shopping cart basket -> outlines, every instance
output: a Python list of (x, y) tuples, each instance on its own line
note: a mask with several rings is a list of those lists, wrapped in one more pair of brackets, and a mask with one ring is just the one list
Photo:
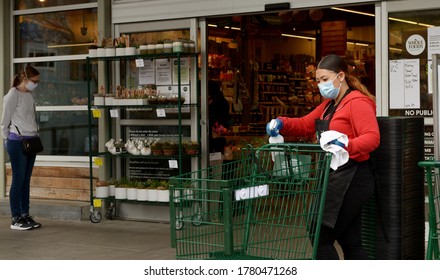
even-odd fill
[(177, 259), (315, 259), (329, 171), (330, 155), (314, 144), (270, 144), (259, 148), (249, 147), (243, 150), (242, 158), (236, 161), (173, 177), (170, 184), (171, 196), (170, 206), (171, 218), (172, 246), (176, 248)]
[(440, 225), (440, 185), (440, 161), (419, 161), (419, 166), (425, 168), (425, 173), (428, 192), (428, 223), (429, 227), (428, 236), (428, 243), (426, 253), (426, 260), (440, 260), (440, 249), (439, 245)]

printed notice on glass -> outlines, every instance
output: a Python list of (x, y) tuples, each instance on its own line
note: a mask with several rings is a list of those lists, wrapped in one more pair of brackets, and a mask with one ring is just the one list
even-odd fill
[(414, 108), (412, 109), (420, 108), (420, 61), (417, 59), (402, 59), (398, 60), (389, 60), (390, 94), (390, 109), (407, 109)]
[[(189, 68), (190, 61), (188, 57), (186, 58), (181, 58), (180, 61), (180, 84), (189, 84), (190, 76), (190, 66)], [(178, 79), (179, 75), (179, 70), (178, 59), (173, 59), (173, 85), (178, 85), (179, 83)]]
[(431, 60), (432, 58), (432, 54), (440, 54), (440, 27), (432, 27), (428, 28), (428, 60)]
[(144, 66), (140, 68), (139, 69), (139, 84), (155, 84), (155, 66), (154, 60), (150, 59), (146, 59), (145, 61), (144, 59)]
[(171, 74), (172, 68), (172, 64), (171, 60), (167, 59), (156, 59), (155, 63), (156, 75), (156, 85), (168, 85), (172, 84), (172, 72)]

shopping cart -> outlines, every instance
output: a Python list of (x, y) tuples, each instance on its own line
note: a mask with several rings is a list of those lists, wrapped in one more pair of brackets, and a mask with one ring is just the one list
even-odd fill
[(428, 222), (429, 226), (428, 237), (428, 243), (426, 253), (426, 260), (440, 260), (440, 249), (439, 245), (440, 225), (440, 161), (419, 161), (419, 166), (425, 169), (426, 180), (428, 192)]
[(173, 177), (170, 184), (171, 196), (170, 206), (171, 218), (171, 240), (178, 259), (315, 259), (329, 171), (330, 155), (314, 144), (271, 144), (256, 148), (249, 147), (243, 150), (242, 158), (236, 161)]

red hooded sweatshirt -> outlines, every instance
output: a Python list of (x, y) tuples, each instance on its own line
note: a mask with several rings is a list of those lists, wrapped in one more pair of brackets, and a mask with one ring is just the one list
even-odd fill
[[(369, 160), (369, 154), (379, 146), (380, 142), (380, 134), (378, 124), (376, 117), (376, 105), (374, 101), (357, 90), (353, 90), (348, 95), (343, 98), (341, 103), (337, 107), (329, 126), (329, 130), (333, 130), (347, 135), (349, 140), (347, 149), (350, 158), (358, 162)], [(318, 106), (306, 116), (299, 118), (277, 117), (283, 121), (283, 127), (280, 131), (281, 134), (287, 136), (309, 136), (316, 133), (315, 128), (315, 119), (322, 119), (327, 106), (331, 100), (326, 100)]]

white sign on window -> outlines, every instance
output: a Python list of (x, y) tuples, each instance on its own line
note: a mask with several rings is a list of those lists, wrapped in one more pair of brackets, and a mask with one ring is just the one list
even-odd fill
[(389, 60), (390, 94), (390, 109), (415, 109), (420, 108), (420, 63), (419, 59), (401, 59), (397, 60)]

